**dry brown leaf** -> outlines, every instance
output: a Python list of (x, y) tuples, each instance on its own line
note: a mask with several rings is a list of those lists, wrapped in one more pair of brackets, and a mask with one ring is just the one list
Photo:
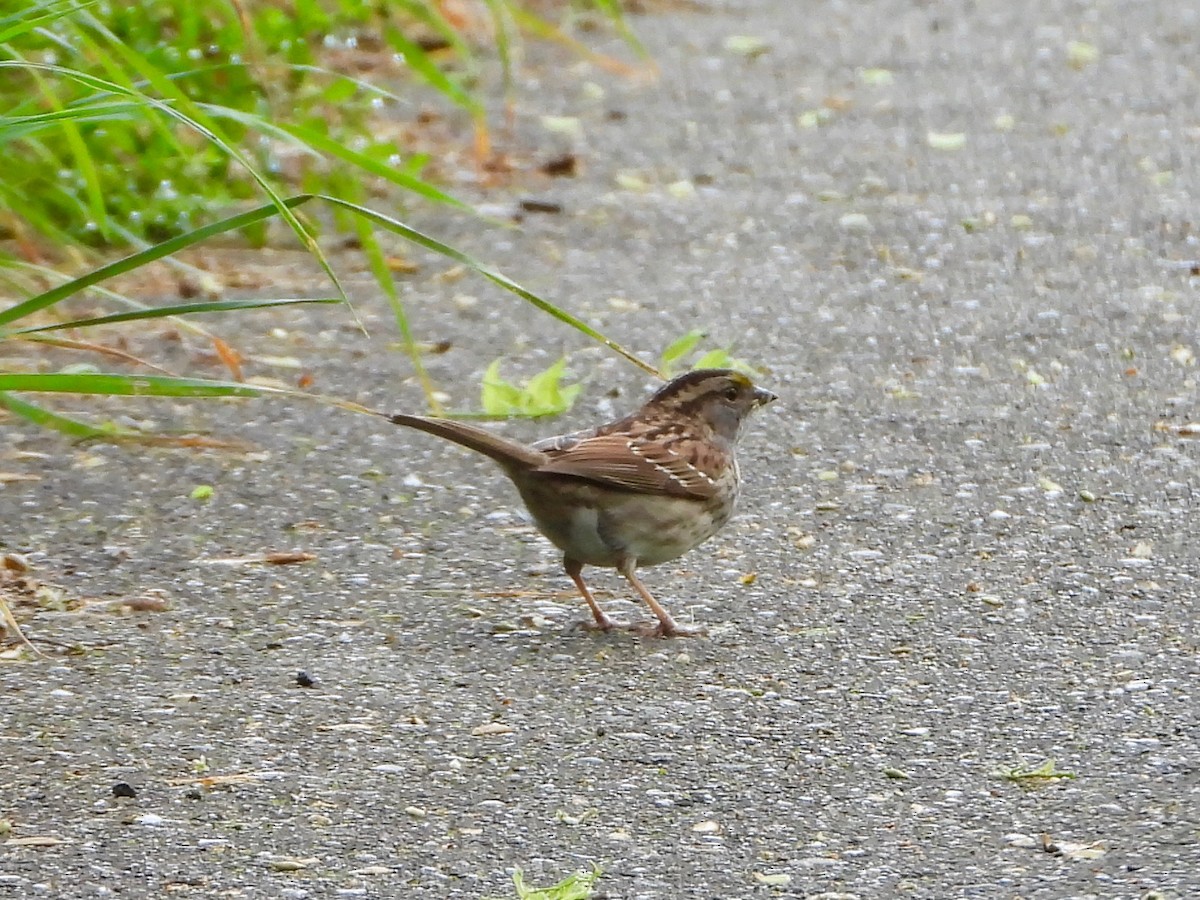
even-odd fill
[(420, 271), (420, 265), (405, 257), (389, 256), (386, 261), (389, 271), (401, 274), (413, 274)]
[(281, 551), (266, 554), (263, 561), (269, 564), (278, 565), (284, 565), (300, 563), (314, 560), (318, 558), (316, 554), (302, 551)]
[(170, 609), (169, 596), (165, 591), (158, 589), (150, 589), (139, 595), (115, 601), (110, 606), (117, 608), (126, 608), (133, 612), (162, 612)]
[(240, 354), (221, 338), (214, 336), (211, 338), (215, 352), (221, 361), (229, 370), (234, 380), (240, 382), (245, 381), (241, 365), (242, 360)]

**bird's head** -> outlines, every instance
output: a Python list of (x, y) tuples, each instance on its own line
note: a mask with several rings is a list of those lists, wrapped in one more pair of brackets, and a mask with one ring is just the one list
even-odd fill
[(774, 393), (754, 385), (748, 377), (739, 371), (727, 369), (697, 369), (679, 376), (658, 390), (646, 404), (673, 415), (705, 423), (718, 435), (732, 441), (736, 440), (742, 424), (750, 412), (777, 399)]

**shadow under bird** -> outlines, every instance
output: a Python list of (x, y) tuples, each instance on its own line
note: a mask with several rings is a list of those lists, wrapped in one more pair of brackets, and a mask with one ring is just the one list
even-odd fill
[(584, 565), (614, 568), (627, 579), (658, 619), (657, 625), (636, 627), (639, 632), (665, 637), (700, 633), (704, 630), (680, 626), (641, 582), (636, 569), (675, 560), (712, 536), (732, 517), (740, 487), (735, 445), (748, 414), (778, 398), (735, 370), (710, 369), (687, 372), (656, 391), (636, 413), (593, 429), (547, 438), (527, 446), (472, 425), (448, 419), (402, 414), (389, 417), (392, 422), (442, 437), (494, 459), (516, 486), (538, 529), (564, 553), (563, 566), (592, 611), (595, 629), (607, 631), (617, 626), (598, 604), (581, 576)]

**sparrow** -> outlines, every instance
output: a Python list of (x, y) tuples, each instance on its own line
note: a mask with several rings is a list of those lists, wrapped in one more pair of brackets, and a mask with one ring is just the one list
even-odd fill
[(633, 629), (643, 634), (666, 637), (703, 633), (703, 629), (680, 626), (642, 583), (637, 569), (675, 560), (712, 537), (730, 520), (738, 500), (740, 476), (734, 448), (749, 413), (777, 399), (776, 394), (754, 385), (746, 375), (731, 369), (699, 369), (680, 375), (656, 391), (639, 409), (621, 419), (587, 430), (547, 438), (527, 446), (476, 426), (449, 419), (405, 414), (390, 415), (390, 421), (446, 439), (494, 459), (514, 484), (539, 531), (563, 552), (563, 567), (590, 608), (596, 630), (609, 631), (617, 625), (600, 607), (582, 576), (584, 566), (615, 568), (629, 583), (658, 619), (656, 625)]

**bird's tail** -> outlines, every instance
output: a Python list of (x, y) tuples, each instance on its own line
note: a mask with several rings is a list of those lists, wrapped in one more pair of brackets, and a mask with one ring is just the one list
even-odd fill
[(527, 469), (539, 467), (549, 461), (546, 455), (509, 439), (497, 435), (478, 427), (453, 420), (404, 414), (396, 414), (388, 417), (392, 423), (409, 427), (438, 436), (490, 457), (506, 469)]

